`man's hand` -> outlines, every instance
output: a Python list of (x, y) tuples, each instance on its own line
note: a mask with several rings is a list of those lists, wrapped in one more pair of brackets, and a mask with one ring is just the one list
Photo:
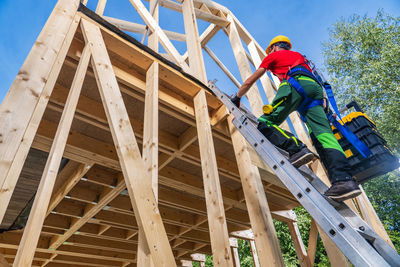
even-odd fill
[(232, 99), (231, 97), (231, 101), (235, 104), (235, 107), (236, 105), (239, 109), (240, 105), (240, 96), (239, 98), (236, 94)]

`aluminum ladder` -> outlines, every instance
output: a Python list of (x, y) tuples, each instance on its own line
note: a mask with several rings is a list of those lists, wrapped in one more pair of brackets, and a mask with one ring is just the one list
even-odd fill
[(297, 169), (291, 165), (287, 159), (287, 154), (283, 153), (272, 144), (259, 132), (256, 126), (257, 118), (244, 108), (238, 108), (233, 104), (228, 96), (215, 86), (214, 82), (209, 82), (209, 88), (220, 100), (224, 104), (234, 117), (233, 123), (238, 130), (287, 188), (296, 198), (299, 202), (309, 213), (316, 222), (349, 260), (356, 266), (364, 267), (369, 266), (400, 266), (400, 255), (379, 236), (374, 230), (343, 202), (340, 203), (325, 197), (323, 194), (328, 188), (305, 164)]

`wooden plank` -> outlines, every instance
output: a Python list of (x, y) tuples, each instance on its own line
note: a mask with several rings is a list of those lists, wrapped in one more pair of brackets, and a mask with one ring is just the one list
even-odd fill
[(58, 127), (41, 180), (31, 211), (19, 248), (14, 262), (14, 266), (29, 266), (32, 262), (35, 250), (40, 234), (41, 229), (45, 218), (56, 177), (68, 137), (75, 111), (79, 98), (89, 61), (90, 57), (90, 51), (88, 46), (86, 46), (83, 51), (82, 56), (72, 83), (69, 95), (63, 112)]
[(46, 216), (48, 216), (53, 209), (60, 203), (73, 187), (74, 187), (93, 165), (94, 164), (79, 164), (78, 169), (77, 167), (74, 171), (67, 179), (59, 189), (55, 192), (53, 194), (50, 201)]
[(222, 196), (214, 147), (206, 100), (204, 91), (202, 89), (194, 99), (195, 111), (201, 159), (204, 187), (207, 206), (209, 230), (213, 255), (214, 266), (233, 266), (233, 258), (230, 250), (229, 239), (224, 209)]
[(110, 127), (114, 143), (116, 147), (125, 181), (138, 223), (144, 230), (147, 242), (149, 246), (154, 263), (158, 266), (176, 266), (173, 254), (167, 238), (166, 232), (159, 213), (154, 193), (146, 184), (145, 179), (150, 179), (141, 156), (118, 85), (104, 42), (101, 35), (100, 29), (86, 20), (82, 20), (84, 37), (91, 46), (92, 54), (92, 63), (100, 93), (103, 102)]
[(185, 31), (187, 39), (187, 46), (189, 58), (189, 66), (194, 76), (204, 83), (207, 83), (207, 79), (205, 67), (202, 52), (202, 48), (200, 42), (196, 18), (194, 12), (193, 0), (185, 0), (182, 5), (182, 10), (184, 21)]
[(249, 215), (256, 242), (260, 263), (262, 265), (284, 266), (283, 258), (280, 249), (279, 243), (273, 223), (267, 200), (262, 184), (258, 168), (252, 165), (250, 156), (248, 152), (248, 145), (247, 143), (232, 123), (232, 115), (227, 120), (229, 125), (230, 131), (238, 166)]
[[(157, 32), (154, 31), (149, 33), (148, 42), (148, 46), (155, 51), (158, 52), (159, 48), (158, 46), (159, 42), (159, 38)], [(153, 17), (156, 22), (159, 23), (159, 0), (150, 0), (150, 3), (149, 10)], [(149, 28), (147, 26), (146, 33), (149, 32)], [(184, 39), (185, 37), (184, 41), (186, 40), (186, 36), (183, 35)], [(142, 37), (145, 38), (145, 35)]]
[(238, 250), (238, 242), (236, 238), (230, 238), (230, 240), (231, 250), (233, 255), (233, 259), (234, 267), (240, 267), (240, 260)]
[(116, 197), (121, 194), (121, 193), (125, 188), (125, 184), (123, 179), (120, 175), (118, 178), (118, 182), (114, 188), (105, 188), (103, 192), (101, 192), (96, 203), (97, 204), (87, 204), (82, 215), (79, 219), (73, 221), (67, 230), (61, 235), (57, 235), (52, 238), (49, 245), (49, 249), (57, 249), (67, 240), (73, 235), (85, 224), (92, 218), (108, 204), (112, 200)]
[(260, 267), (260, 265), (258, 256), (255, 242), (254, 240), (249, 240), (251, 252), (252, 254), (252, 256), (254, 267)]
[[(144, 25), (128, 21), (118, 19), (110, 17), (104, 16), (103, 17), (104, 19), (113, 24), (120, 29), (123, 30), (136, 33), (144, 34), (146, 31), (146, 25)], [(186, 35), (181, 33), (165, 30), (163, 29), (164, 32), (169, 39), (184, 42), (186, 42)]]
[[(237, 29), (232, 17), (228, 14), (228, 19), (231, 23), (228, 28), (229, 39), (231, 44), (240, 73), (243, 81), (245, 81), (248, 77), (252, 75), (252, 71), (251, 69), (244, 49)], [(252, 111), (256, 116), (262, 115), (262, 109), (263, 105), (261, 97), (256, 84), (254, 84), (247, 93), (246, 96), (248, 97)]]
[(96, 13), (101, 16), (102, 14), (103, 16), (104, 11), (107, 1), (108, 0), (99, 0), (96, 8), (95, 13)]
[(184, 71), (189, 72), (189, 68), (185, 62), (182, 57), (176, 49), (162, 30), (158, 24), (151, 15), (140, 0), (130, 0), (131, 3), (148, 26), (152, 32), (156, 32), (158, 35), (159, 40), (162, 45), (166, 51), (170, 54), (176, 63), (180, 66), (181, 66)]
[[(78, 1), (59, 1), (33, 47), (19, 73), (10, 88), (8, 93), (0, 106), (0, 193), (0, 224), (3, 219), (25, 160), (31, 146), (36, 131), (61, 68), (71, 42), (79, 22), (79, 17), (74, 15), (77, 7)], [(52, 36), (57, 32), (57, 38)]]
[[(158, 200), (158, 127), (159, 129), (158, 120), (158, 87), (159, 81), (158, 77), (159, 71), (159, 64), (155, 61), (146, 73), (146, 85), (144, 119), (143, 148), (143, 153), (142, 157), (145, 164), (145, 167), (148, 171), (151, 179), (148, 183), (148, 187), (151, 187), (154, 193), (156, 200)], [(139, 242), (138, 247), (137, 262), (139, 266), (152, 266), (153, 264), (151, 261), (150, 252), (142, 229), (140, 229), (138, 239)]]
[(310, 226), (309, 239), (307, 249), (307, 254), (311, 265), (314, 265), (315, 260), (316, 250), (318, 239), (318, 229), (314, 219), (312, 219), (311, 222)]
[(313, 266), (309, 260), (303, 241), (298, 227), (297, 222), (290, 222), (292, 223), (288, 223), (289, 229), (290, 234), (294, 245), (297, 256), (299, 260), (300, 266), (311, 267)]
[[(215, 35), (218, 31), (219, 31), (220, 27), (215, 25), (216, 24), (210, 24), (203, 32), (200, 36), (200, 42), (202, 47), (204, 47)], [(188, 54), (187, 50), (183, 56), (183, 57), (186, 62), (188, 61)]]
[[(195, 8), (194, 10), (196, 17), (196, 18), (212, 23), (221, 27), (226, 27), (229, 23), (225, 18), (214, 15), (210, 13), (197, 8)], [(160, 0), (160, 6), (179, 12), (183, 13), (183, 9), (184, 1), (183, 1), (182, 5), (179, 4), (169, 0)]]

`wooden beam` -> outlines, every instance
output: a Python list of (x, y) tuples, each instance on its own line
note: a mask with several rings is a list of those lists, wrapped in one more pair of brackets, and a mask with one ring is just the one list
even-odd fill
[[(148, 42), (148, 46), (155, 51), (158, 52), (159, 37), (156, 31), (149, 33)], [(159, 23), (159, 0), (150, 0), (150, 6), (149, 8), (150, 12), (153, 16), (154, 20), (158, 23)], [(184, 35), (182, 35), (183, 38), (181, 39), (185, 42), (186, 40), (186, 36)], [(147, 30), (148, 32), (148, 27)]]
[(221, 191), (221, 187), (219, 179), (217, 166), (208, 112), (206, 100), (204, 91), (202, 90), (194, 99), (198, 135), (201, 159), (204, 187), (205, 195), (206, 199), (209, 229), (213, 254), (213, 258), (214, 266), (230, 266), (233, 264), (233, 260), (229, 244), (229, 239)]
[(298, 227), (297, 222), (290, 222), (292, 223), (288, 223), (289, 230), (295, 249), (297, 256), (299, 260), (300, 266), (308, 267), (312, 267), (313, 265), (309, 260), (303, 241), (301, 237), (301, 234)]
[[(203, 32), (200, 36), (200, 42), (202, 47), (204, 47), (215, 35), (221, 28), (217, 26), (214, 24), (210, 24)], [(188, 54), (187, 50), (183, 56), (183, 57), (186, 62), (188, 61)]]
[(307, 249), (307, 254), (311, 265), (314, 265), (315, 260), (316, 250), (318, 239), (318, 229), (314, 219), (312, 219), (311, 222), (310, 226), (309, 239)]
[(240, 260), (238, 250), (238, 240), (235, 238), (230, 238), (230, 242), (231, 250), (233, 255), (233, 259), (234, 267), (240, 267)]
[(256, 246), (256, 244), (254, 240), (249, 240), (251, 252), (252, 254), (252, 256), (254, 267), (260, 267), (260, 264), (257, 251)]
[[(195, 8), (194, 13), (195, 11), (196, 18), (209, 22), (222, 27), (226, 27), (229, 23), (225, 18), (218, 16), (214, 15), (210, 13), (197, 8)], [(182, 9), (183, 9), (182, 5), (179, 4), (169, 0), (160, 0), (160, 6), (179, 12), (183, 13)], [(184, 5), (184, 1), (182, 1), (183, 3)]]
[[(147, 186), (152, 188), (157, 201), (158, 199), (158, 130), (159, 126), (158, 121), (158, 87), (159, 81), (158, 77), (159, 71), (159, 66), (157, 62), (154, 62), (147, 72), (146, 79), (146, 88), (144, 118), (143, 148), (143, 153), (142, 157), (145, 164), (145, 168), (149, 172), (151, 180), (149, 181)], [(138, 248), (138, 254), (137, 261), (139, 266), (152, 266), (153, 264), (151, 261), (150, 252), (142, 229), (139, 229), (139, 234), (138, 239), (139, 243)]]
[(156, 32), (158, 34), (159, 40), (162, 45), (166, 51), (170, 54), (176, 63), (180, 66), (181, 66), (184, 71), (189, 72), (189, 68), (179, 53), (162, 30), (158, 24), (151, 15), (140, 0), (130, 0), (131, 3), (148, 26), (152, 32)]
[(0, 106), (0, 123), (1, 127), (0, 134), (0, 197), (1, 201), (0, 210), (0, 224), (3, 219), (25, 160), (30, 148), (38, 126), (57, 78), (79, 22), (79, 16), (74, 16), (79, 4), (78, 0), (70, 1), (64, 0), (60, 0), (53, 11), (14, 81)]
[(187, 38), (187, 46), (189, 58), (189, 66), (194, 76), (204, 83), (207, 83), (207, 78), (206, 73), (200, 40), (198, 30), (196, 18), (194, 12), (193, 0), (185, 0), (182, 5), (182, 11), (184, 20), (185, 30)]
[[(144, 25), (136, 23), (118, 19), (110, 17), (104, 16), (103, 17), (104, 19), (113, 24), (120, 29), (123, 30), (136, 33), (144, 34), (146, 31), (146, 25)], [(163, 31), (169, 39), (184, 42), (186, 42), (186, 35), (181, 33), (169, 31), (167, 30), (163, 30)]]
[(101, 16), (102, 14), (103, 16), (104, 11), (107, 1), (108, 0), (98, 0), (98, 2), (95, 12), (96, 13)]
[[(245, 49), (244, 49), (237, 29), (232, 17), (228, 14), (228, 19), (231, 23), (227, 29), (228, 30), (229, 38), (241, 76), (244, 82), (252, 73), (248, 60), (246, 56)], [(262, 109), (263, 105), (259, 91), (255, 83), (250, 89), (246, 95), (248, 97), (252, 111), (256, 116), (260, 116), (262, 113)]]
[(84, 212), (82, 216), (78, 219), (74, 220), (69, 227), (69, 229), (65, 231), (63, 235), (57, 235), (52, 238), (49, 245), (49, 249), (57, 249), (67, 240), (73, 235), (85, 224), (101, 210), (112, 200), (122, 192), (125, 188), (125, 184), (123, 179), (124, 178), (120, 176), (116, 185), (113, 189), (109, 188), (105, 188), (99, 195), (98, 200), (95, 204), (87, 204), (85, 208), (84, 207)]
[[(53, 209), (59, 204), (70, 191), (80, 180), (87, 172), (93, 165), (94, 164), (79, 164), (79, 165), (69, 177), (64, 181), (62, 186), (55, 192), (53, 194), (51, 198), (49, 206), (47, 210), (46, 216), (48, 216)], [(59, 179), (60, 174), (62, 175), (63, 169), (56, 178)], [(65, 168), (64, 166), (64, 169), (68, 168), (68, 164), (72, 164), (69, 162)]]
[(146, 184), (145, 179), (150, 179), (140, 155), (140, 153), (118, 85), (100, 30), (98, 27), (83, 19), (82, 21), (84, 37), (91, 46), (92, 54), (92, 63), (100, 93), (104, 106), (111, 131), (114, 143), (116, 147), (125, 181), (138, 223), (144, 230), (147, 242), (149, 246), (154, 263), (158, 266), (176, 266), (173, 254), (167, 238), (166, 232), (159, 213), (154, 193)]
[(80, 94), (91, 54), (88, 46), (85, 46), (84, 50), (73, 80), (66, 104), (60, 120), (59, 124), (48, 158), (31, 211), (19, 248), (14, 262), (14, 266), (29, 266), (32, 262), (35, 250), (40, 234), (49, 204), (50, 199), (56, 177), (65, 147)]
[(283, 258), (280, 249), (279, 243), (273, 223), (267, 200), (262, 184), (258, 168), (252, 165), (250, 156), (248, 152), (248, 145), (247, 143), (232, 123), (232, 115), (227, 120), (229, 124), (230, 131), (238, 166), (249, 215), (254, 234), (261, 265), (284, 266)]

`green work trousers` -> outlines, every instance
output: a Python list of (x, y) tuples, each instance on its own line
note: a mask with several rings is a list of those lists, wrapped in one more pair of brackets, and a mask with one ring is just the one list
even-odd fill
[[(309, 130), (312, 141), (320, 157), (328, 172), (328, 175), (332, 183), (339, 181), (343, 181), (351, 179), (349, 172), (350, 168), (343, 150), (334, 136), (332, 132), (331, 127), (322, 106), (314, 106), (305, 113), (306, 123)], [(279, 106), (274, 109), (272, 113), (262, 115), (259, 119), (258, 129), (276, 146), (288, 151), (290, 156), (299, 151), (305, 145), (292, 134), (278, 127), (289, 115), (289, 114), (297, 109), (303, 100), (303, 97), (285, 80), (283, 80), (274, 99), (271, 104), (274, 106), (282, 100), (284, 100)], [(317, 99), (323, 99), (323, 88), (311, 78), (304, 76), (296, 76), (295, 78), (300, 84), (310, 98)]]

